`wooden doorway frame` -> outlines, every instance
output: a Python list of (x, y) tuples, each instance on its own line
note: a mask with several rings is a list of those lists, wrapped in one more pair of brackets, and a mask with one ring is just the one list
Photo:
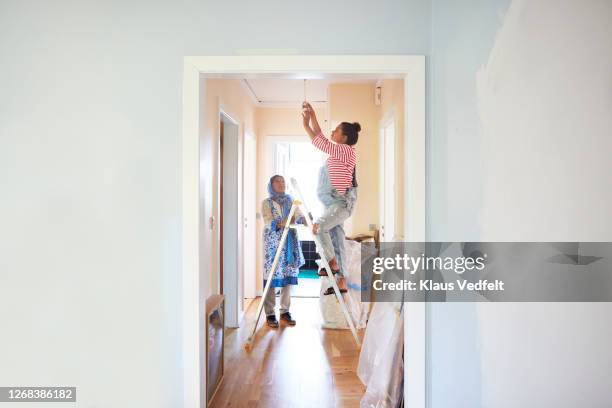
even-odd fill
[[(300, 55), (279, 55), (275, 56), (193, 56), (184, 58), (183, 85), (182, 187), (182, 234), (183, 322), (183, 352), (184, 408), (201, 408), (205, 402), (205, 376), (204, 365), (206, 349), (203, 334), (205, 296), (211, 293), (207, 283), (212, 272), (201, 255), (211, 243), (215, 222), (206, 211), (212, 197), (206, 196), (209, 175), (201, 173), (201, 162), (207, 153), (203, 148), (207, 142), (204, 130), (206, 98), (205, 78), (228, 78), (260, 77), (272, 75), (290, 78), (317, 78), (327, 75), (387, 75), (404, 79), (404, 115), (406, 122), (404, 136), (405, 221), (404, 229), (407, 241), (422, 242), (426, 240), (425, 181), (425, 159), (426, 99), (425, 57), (421, 55), (338, 55), (312, 56)], [(404, 306), (405, 324), (405, 406), (412, 408), (425, 408), (426, 378), (425, 354), (426, 350), (426, 303), (408, 303)]]

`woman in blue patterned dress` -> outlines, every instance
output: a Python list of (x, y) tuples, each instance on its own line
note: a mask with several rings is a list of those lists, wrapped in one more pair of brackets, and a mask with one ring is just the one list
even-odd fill
[[(275, 288), (280, 288), (280, 319), (290, 325), (295, 325), (296, 321), (291, 316), (289, 310), (291, 298), (291, 285), (297, 285), (298, 281), (299, 268), (305, 263), (296, 229), (290, 228), (284, 246), (281, 250), (280, 257), (276, 268), (271, 277), (272, 281), (264, 302), (264, 308), (267, 318), (267, 322), (270, 327), (278, 327), (278, 322), (275, 315)], [(285, 179), (279, 175), (275, 175), (270, 180), (268, 187), (269, 197), (262, 202), (261, 213), (265, 224), (263, 233), (264, 253), (264, 287), (269, 276), (273, 261), (277, 251), (286, 222), (296, 223), (306, 223), (302, 213), (297, 209), (292, 220), (287, 220), (293, 200), (291, 196), (285, 193)]]

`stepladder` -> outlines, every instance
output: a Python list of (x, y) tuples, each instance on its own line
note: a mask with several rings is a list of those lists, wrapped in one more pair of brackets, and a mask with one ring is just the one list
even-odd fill
[[(277, 268), (281, 253), (286, 241), (290, 228), (296, 228), (296, 226), (286, 222), (275, 254), (257, 310), (255, 322), (245, 345), (245, 350), (250, 351), (252, 347), (266, 297), (269, 290), (275, 290), (271, 287), (272, 277), (274, 272)], [(354, 323), (342, 294), (339, 289), (328, 261), (325, 256), (318, 234), (313, 234), (315, 243), (320, 259), (319, 264), (325, 269), (338, 303), (341, 309), (355, 341), (359, 348), (361, 345)], [(289, 213), (287, 217), (287, 221), (291, 221), (299, 208), (304, 215), (304, 217), (307, 227), (312, 231), (313, 225), (308, 208), (303, 200), (302, 195), (296, 180), (292, 177), (291, 181), (298, 198), (293, 200)]]

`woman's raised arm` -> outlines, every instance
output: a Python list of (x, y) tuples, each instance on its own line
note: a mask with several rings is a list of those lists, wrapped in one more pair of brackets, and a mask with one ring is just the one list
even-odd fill
[(302, 113), (303, 119), (303, 124), (304, 128), (312, 141), (319, 133), (321, 133), (321, 129), (317, 120), (316, 115), (312, 106), (306, 101), (302, 103), (303, 109)]

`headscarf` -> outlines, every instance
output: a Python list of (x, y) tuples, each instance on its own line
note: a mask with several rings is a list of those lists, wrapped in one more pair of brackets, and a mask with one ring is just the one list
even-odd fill
[[(282, 215), (283, 217), (287, 217), (289, 213), (293, 200), (292, 196), (283, 192), (276, 192), (273, 188), (272, 183), (272, 179), (268, 184), (267, 190), (269, 194), (269, 198), (273, 201), (277, 203), (281, 206), (283, 214)], [(283, 177), (281, 176), (274, 176), (273, 179), (277, 177)]]
[[(293, 200), (292, 196), (283, 192), (276, 192), (272, 185), (272, 181), (277, 177), (283, 177), (278, 175), (272, 177), (268, 184), (267, 188), (269, 195), (269, 199), (275, 202), (281, 206), (282, 212), (282, 217), (287, 218), (289, 214)], [(292, 263), (294, 261), (293, 246), (293, 237), (294, 231), (290, 229), (287, 236), (286, 241), (286, 259), (288, 263)]]

